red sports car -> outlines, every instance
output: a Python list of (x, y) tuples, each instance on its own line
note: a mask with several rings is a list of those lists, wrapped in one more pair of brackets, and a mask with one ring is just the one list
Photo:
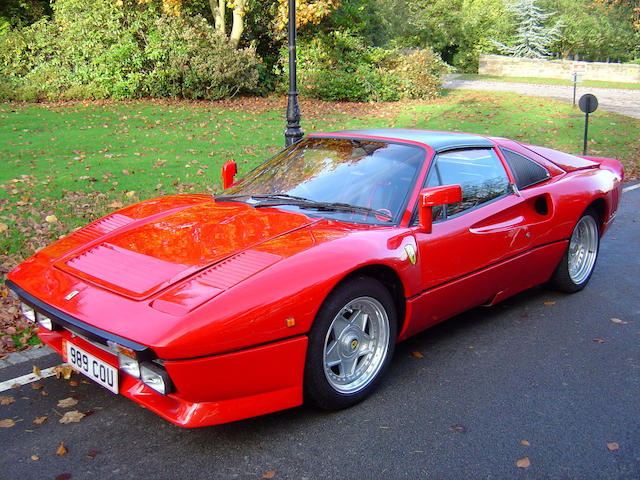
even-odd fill
[(580, 157), (505, 139), (458, 133), (383, 129), (309, 135), (233, 183), (235, 164), (223, 167), (226, 189), (220, 196), (198, 195), (168, 196), (128, 206), (79, 230), (38, 252), (11, 272), (6, 283), (21, 301), (23, 314), (40, 324), (39, 336), (75, 368), (113, 392), (123, 394), (179, 426), (194, 427), (224, 423), (300, 405), (305, 400), (328, 409), (348, 407), (367, 397), (389, 366), (397, 342), (476, 305), (492, 305), (527, 288), (547, 282), (564, 291), (575, 292), (586, 286), (596, 263), (600, 239), (616, 216), (624, 169), (615, 159)]

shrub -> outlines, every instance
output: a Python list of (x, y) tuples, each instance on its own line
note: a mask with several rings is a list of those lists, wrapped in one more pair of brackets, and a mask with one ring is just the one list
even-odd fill
[(213, 28), (201, 17), (193, 19), (186, 19), (170, 17), (161, 17), (155, 21), (155, 30), (148, 38), (148, 43), (145, 52), (150, 61), (151, 67), (145, 85), (147, 94), (153, 96), (178, 96), (189, 98), (219, 99), (235, 95), (238, 91), (254, 89), (258, 81), (257, 59), (254, 47), (236, 51), (222, 38), (216, 34)]
[(299, 82), (301, 92), (323, 100), (370, 101), (392, 101), (408, 98), (434, 98), (438, 93), (440, 82), (439, 75), (447, 68), (443, 61), (430, 50), (418, 50), (406, 52), (397, 49), (387, 50), (381, 48), (365, 46), (361, 39), (341, 32), (334, 32), (328, 35), (321, 35), (309, 41), (302, 41), (298, 52)]
[(58, 98), (65, 99), (137, 98), (145, 96), (164, 97), (181, 97), (193, 99), (217, 99), (230, 96), (240, 91), (254, 88), (257, 82), (257, 59), (253, 48), (235, 51), (198, 15), (187, 18), (164, 16), (149, 6), (119, 8), (111, 0), (58, 0), (54, 5), (53, 20), (42, 20), (26, 28), (13, 30), (11, 34), (0, 36), (0, 73), (6, 79), (8, 86), (0, 94), (18, 100), (33, 101)]

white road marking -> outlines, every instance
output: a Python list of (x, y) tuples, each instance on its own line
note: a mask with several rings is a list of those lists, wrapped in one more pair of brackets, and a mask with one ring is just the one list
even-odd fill
[(622, 192), (624, 193), (640, 188), (640, 183), (637, 184), (629, 186), (623, 188)]
[[(25, 375), (9, 380), (0, 383), (0, 392), (1, 392), (37, 381), (41, 379), (47, 378), (56, 375), (55, 370), (57, 366), (55, 366), (40, 371), (40, 376), (38, 376), (33, 373)], [(64, 365), (66, 364), (62, 364), (58, 366)]]

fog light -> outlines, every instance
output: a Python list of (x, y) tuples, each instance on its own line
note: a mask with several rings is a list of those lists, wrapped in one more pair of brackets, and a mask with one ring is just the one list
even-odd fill
[(136, 378), (140, 378), (140, 365), (137, 359), (131, 357), (121, 352), (118, 352), (118, 356), (119, 368), (126, 373)]
[(23, 315), (24, 316), (29, 320), (33, 322), (36, 322), (36, 313), (34, 309), (30, 306), (22, 302), (21, 307), (21, 311)]
[(51, 319), (45, 315), (42, 314), (38, 312), (36, 315), (37, 321), (39, 325), (46, 329), (50, 331), (53, 331), (54, 327), (54, 325)]
[(165, 395), (169, 393), (171, 389), (171, 381), (167, 372), (161, 366), (151, 363), (143, 363), (141, 366), (141, 370), (142, 380), (145, 385), (163, 395)]

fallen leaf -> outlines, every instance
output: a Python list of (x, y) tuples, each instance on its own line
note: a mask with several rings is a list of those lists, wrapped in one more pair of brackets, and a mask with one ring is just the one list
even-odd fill
[(80, 384), (76, 381), (71, 381), (70, 380), (69, 385), (73, 387), (76, 387)]
[(263, 479), (270, 479), (274, 478), (276, 472), (274, 471), (276, 470), (270, 470), (272, 471), (265, 472), (262, 476)]
[(628, 322), (622, 320), (617, 318), (611, 318), (610, 321), (616, 324), (626, 325)]
[(132, 198), (136, 193), (135, 191), (130, 191), (126, 193), (126, 197), (128, 198)]
[(36, 417), (33, 421), (32, 423), (36, 425), (39, 425), (45, 422), (48, 418), (48, 416), (43, 416), (41, 417)]
[(101, 453), (101, 451), (99, 450), (91, 449), (90, 451), (89, 449), (88, 455), (87, 453), (88, 458), (96, 458), (94, 457)]
[(15, 422), (11, 419), (0, 419), (0, 428), (9, 428), (14, 426), (15, 424)]
[(39, 456), (35, 455), (33, 455), (29, 458), (31, 458), (31, 460), (35, 461), (39, 460)]
[(123, 207), (123, 203), (119, 201), (115, 201), (108, 205), (109, 208), (121, 208)]
[(551, 306), (555, 305), (556, 302), (554, 301), (548, 301), (543, 303), (547, 306)]
[(54, 215), (49, 215), (45, 217), (45, 221), (48, 223), (56, 223), (57, 221), (57, 217)]
[(0, 396), (0, 405), (8, 405), (14, 402), (14, 398), (12, 397), (4, 396)]
[(526, 468), (530, 467), (530, 461), (528, 457), (524, 457), (526, 458), (519, 459), (517, 462), (517, 467), (520, 468)]
[(610, 451), (615, 451), (619, 449), (619, 445), (615, 442), (610, 442), (612, 443), (607, 443), (607, 449)]
[(453, 432), (457, 432), (465, 434), (468, 432), (468, 428), (463, 425), (458, 424), (450, 427), (450, 428)]
[(40, 378), (41, 377), (41, 373), (39, 367), (35, 365), (33, 367), (33, 373), (36, 377)]
[(59, 423), (63, 424), (76, 423), (80, 421), (80, 420), (86, 415), (76, 410), (66, 412), (62, 418), (60, 418)]
[(412, 354), (413, 357), (420, 359), (424, 358), (424, 357), (421, 353), (417, 351), (413, 351)]
[(0, 234), (8, 231), (8, 225), (4, 223), (0, 223)]
[(593, 341), (598, 343), (601, 344), (606, 342), (604, 340), (599, 338), (595, 338), (594, 340), (593, 338)]
[(522, 444), (520, 445), (526, 446), (530, 446), (530, 443), (528, 441), (524, 440), (523, 439), (520, 443)]
[(55, 477), (55, 480), (68, 480), (72, 478), (72, 475), (69, 473), (62, 473), (64, 474), (60, 474)]
[(54, 367), (53, 371), (58, 379), (62, 377), (66, 380), (70, 379), (73, 372), (73, 368), (69, 365), (63, 364), (64, 365), (59, 365), (55, 367)]
[(61, 456), (65, 455), (68, 452), (64, 444), (64, 442), (62, 442), (59, 447), (57, 451), (56, 450), (56, 455)]
[(79, 401), (71, 397), (67, 398), (63, 399), (58, 402), (57, 406), (61, 408), (69, 408), (76, 405)]
[(40, 390), (44, 388), (44, 385), (43, 385), (39, 383), (32, 383), (31, 385), (31, 389), (36, 390)]

